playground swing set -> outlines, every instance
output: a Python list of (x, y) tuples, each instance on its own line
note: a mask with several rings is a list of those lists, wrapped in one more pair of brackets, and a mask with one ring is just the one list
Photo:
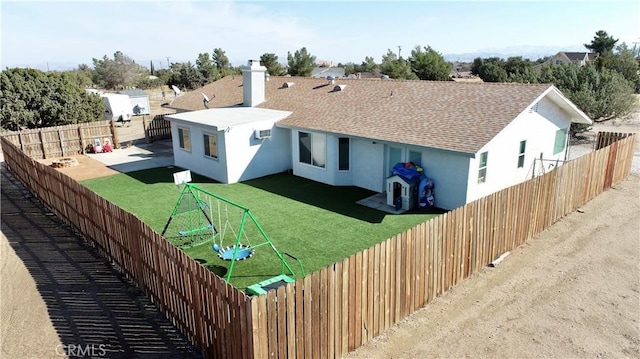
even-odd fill
[[(178, 247), (183, 249), (198, 246), (213, 241), (211, 247), (220, 259), (231, 262), (225, 277), (226, 282), (230, 281), (236, 261), (247, 260), (254, 255), (257, 248), (264, 246), (269, 246), (279, 259), (281, 263), (281, 274), (250, 286), (246, 290), (247, 294), (255, 295), (266, 294), (268, 290), (294, 282), (295, 273), (284, 257), (286, 256), (298, 263), (303, 277), (305, 273), (302, 263), (298, 258), (288, 253), (280, 253), (248, 208), (200, 188), (196, 185), (191, 183), (191, 172), (187, 170), (173, 174), (175, 186), (183, 186), (177, 202), (161, 234), (165, 238)], [(260, 238), (259, 243), (253, 244), (248, 240), (251, 234)], [(234, 244), (224, 246), (225, 240), (231, 237)], [(247, 224), (254, 224), (250, 233)]]

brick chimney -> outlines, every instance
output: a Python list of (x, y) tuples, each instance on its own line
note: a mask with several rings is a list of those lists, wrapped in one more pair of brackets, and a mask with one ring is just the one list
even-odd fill
[(249, 60), (248, 65), (242, 68), (243, 76), (243, 106), (248, 107), (254, 107), (265, 101), (265, 79), (266, 67), (260, 65), (259, 60)]

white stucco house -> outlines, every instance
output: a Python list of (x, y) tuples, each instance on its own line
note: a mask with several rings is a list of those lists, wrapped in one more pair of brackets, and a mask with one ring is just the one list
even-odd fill
[[(422, 167), (435, 184), (435, 206), (445, 209), (452, 209), (499, 190), (532, 178), (535, 158), (563, 161), (565, 157), (570, 125), (574, 122), (590, 124), (591, 120), (551, 84), (469, 83), (368, 79), (345, 79), (333, 80), (292, 77), (267, 77), (257, 61), (250, 61), (240, 77), (229, 76), (176, 99), (171, 106), (179, 112), (167, 117), (172, 123), (175, 164), (225, 183), (231, 183), (289, 170), (295, 175), (335, 186), (357, 186), (381, 193), (386, 191), (386, 179), (396, 163), (410, 161)], [(200, 92), (216, 95), (205, 110)], [(270, 137), (260, 139), (256, 132), (270, 130)]]

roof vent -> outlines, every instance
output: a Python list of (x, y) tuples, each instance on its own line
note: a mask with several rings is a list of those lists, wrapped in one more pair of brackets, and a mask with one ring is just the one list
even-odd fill
[(333, 92), (336, 92), (343, 91), (346, 86), (347, 85), (337, 85), (333, 88)]
[(286, 82), (281, 86), (284, 88), (289, 88), (293, 86), (294, 84), (294, 82)]
[(537, 103), (529, 109), (529, 112), (532, 113), (537, 113), (538, 111), (539, 102)]

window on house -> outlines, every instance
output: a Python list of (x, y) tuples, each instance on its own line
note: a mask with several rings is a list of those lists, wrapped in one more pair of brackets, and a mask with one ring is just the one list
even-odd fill
[(350, 152), (349, 154), (350, 146), (350, 138), (338, 138), (338, 169), (342, 171), (348, 171), (350, 168)]
[(478, 183), (485, 183), (486, 179), (486, 172), (488, 156), (488, 152), (483, 152), (480, 156), (479, 170), (478, 175)]
[(178, 128), (179, 147), (185, 150), (189, 151), (191, 150), (190, 135), (190, 131), (187, 129), (182, 128)]
[(556, 65), (558, 65), (562, 64), (562, 61), (558, 59), (556, 59), (555, 62)]
[(519, 151), (518, 160), (518, 168), (522, 168), (524, 165), (525, 158), (526, 140), (522, 140), (524, 141), (520, 141)]
[(325, 167), (325, 150), (326, 134), (308, 133), (300, 131), (299, 133), (299, 162), (323, 168)]
[(218, 159), (218, 145), (217, 147), (218, 138), (216, 134), (204, 134), (204, 155), (211, 158)]
[(421, 166), (422, 153), (417, 151), (414, 151), (410, 150), (409, 153), (408, 158), (409, 156), (408, 161), (420, 166)]
[(557, 154), (561, 152), (565, 149), (567, 133), (567, 129), (560, 129), (556, 131), (556, 133), (553, 152), (554, 155)]

